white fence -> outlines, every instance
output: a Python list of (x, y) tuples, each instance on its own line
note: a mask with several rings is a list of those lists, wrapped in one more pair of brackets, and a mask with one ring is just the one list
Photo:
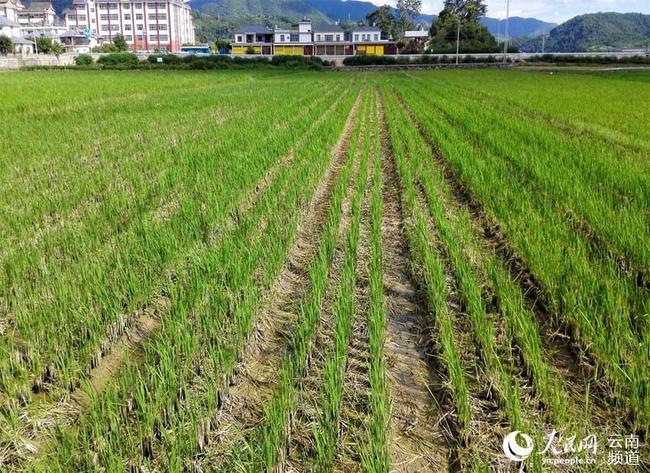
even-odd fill
[(61, 54), (58, 58), (54, 55), (34, 54), (29, 55), (16, 55), (0, 56), (0, 70), (15, 70), (25, 66), (62, 66), (74, 64), (74, 54)]

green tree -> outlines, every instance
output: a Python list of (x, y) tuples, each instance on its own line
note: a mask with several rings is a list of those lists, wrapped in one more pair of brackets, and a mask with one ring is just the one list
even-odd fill
[(4, 35), (0, 35), (0, 54), (5, 55), (9, 53), (13, 53), (14, 49), (14, 45), (13, 42), (8, 36)]
[(384, 39), (394, 35), (397, 21), (393, 13), (392, 7), (388, 5), (384, 5), (366, 15), (366, 21), (368, 25), (373, 25), (380, 28)]
[(431, 39), (429, 43), (429, 52), (438, 53), (455, 53), (460, 18), (460, 53), (483, 53), (500, 52), (500, 47), (496, 40), (489, 32), (486, 27), (479, 23), (479, 19), (484, 16), (487, 10), (484, 0), (445, 0), (444, 7), (430, 31)]
[(395, 31), (397, 37), (401, 37), (404, 31), (415, 28), (415, 19), (420, 15), (422, 7), (422, 0), (397, 0), (397, 13), (398, 17), (397, 24)]
[(62, 44), (58, 42), (54, 42), (56, 43), (53, 43), (51, 49), (51, 53), (55, 55), (58, 61), (59, 57), (64, 51)]
[(44, 54), (48, 54), (51, 52), (53, 43), (51, 38), (40, 36), (42, 37), (37, 37), (36, 40), (35, 40), (38, 52)]
[(484, 0), (445, 0), (444, 3), (443, 12), (447, 14), (451, 14), (461, 19), (461, 22), (478, 22), (479, 18), (485, 16), (487, 12), (487, 6)]
[(128, 45), (125, 38), (123, 34), (117, 33), (119, 34), (114, 35), (112, 39), (112, 41), (115, 46), (117, 50), (117, 52), (124, 52), (128, 50)]
[(230, 49), (230, 41), (222, 39), (218, 39), (214, 41), (214, 50), (218, 52), (219, 51), (225, 50), (226, 51)]

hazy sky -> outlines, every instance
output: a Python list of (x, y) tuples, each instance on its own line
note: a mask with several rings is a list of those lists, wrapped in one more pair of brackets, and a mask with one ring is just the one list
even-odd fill
[[(540, 19), (559, 23), (579, 14), (603, 11), (634, 12), (650, 13), (650, 0), (511, 0), (510, 5), (511, 16), (535, 17)], [(488, 16), (497, 18), (505, 16), (505, 0), (487, 0), (488, 8)], [(423, 13), (438, 13), (441, 9), (443, 0), (423, 0)], [(370, 0), (378, 5), (388, 3), (394, 5), (397, 0)]]

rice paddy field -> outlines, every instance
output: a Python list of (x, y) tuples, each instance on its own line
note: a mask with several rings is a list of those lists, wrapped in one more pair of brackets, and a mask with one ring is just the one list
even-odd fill
[[(230, 71), (223, 73), (127, 72), (3, 73), (0, 101), (0, 430), (0, 472), (233, 472), (648, 471), (650, 414), (650, 96), (648, 73), (558, 74), (488, 70), (369, 73)], [(529, 434), (536, 450), (514, 462), (504, 454), (503, 438), (513, 430)], [(622, 464), (611, 461), (612, 437), (638, 439), (619, 448), (639, 455)], [(544, 459), (567, 457), (589, 461), (549, 466)], [(553, 449), (542, 454), (553, 431), (558, 434)]]

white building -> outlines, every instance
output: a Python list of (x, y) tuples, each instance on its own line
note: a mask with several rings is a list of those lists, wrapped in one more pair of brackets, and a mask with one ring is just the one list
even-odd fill
[(18, 22), (23, 26), (41, 26), (54, 24), (56, 19), (57, 19), (55, 11), (51, 3), (49, 2), (33, 2), (27, 7), (18, 12)]
[(275, 28), (273, 34), (274, 49), (273, 52), (274, 55), (311, 55), (312, 43), (312, 27), (311, 20), (306, 18), (290, 29), (283, 29)]
[(358, 54), (381, 55), (398, 53), (396, 43), (389, 39), (381, 39), (381, 29), (374, 27), (356, 27), (347, 33), (337, 24), (326, 24), (313, 27), (310, 18), (305, 18), (300, 22), (290, 28), (278, 28), (272, 29), (264, 25), (245, 25), (235, 31), (234, 40), (232, 44), (232, 55), (261, 54), (266, 55), (325, 56), (350, 56)]
[(353, 55), (354, 51), (350, 43), (346, 39), (346, 35), (343, 29), (338, 24), (323, 24), (315, 27), (313, 32), (314, 44), (315, 49), (314, 54), (318, 56), (336, 56)]
[(68, 29), (78, 31), (91, 30), (99, 43), (111, 41), (116, 34), (122, 34), (132, 51), (155, 51), (180, 52), (182, 44), (190, 44), (195, 42), (195, 36), (190, 7), (182, 0), (166, 0), (153, 2), (135, 1), (122, 1), (109, 3), (92, 0), (73, 0), (72, 10), (65, 13), (65, 24)]
[(3, 16), (13, 22), (18, 23), (18, 13), (25, 8), (23, 4), (18, 0), (0, 0), (0, 16)]
[(13, 43), (15, 52), (21, 54), (31, 54), (34, 50), (34, 43), (22, 37), (22, 32), (20, 24), (13, 20), (12, 20), (5, 16), (0, 16), (0, 34), (9, 37)]

